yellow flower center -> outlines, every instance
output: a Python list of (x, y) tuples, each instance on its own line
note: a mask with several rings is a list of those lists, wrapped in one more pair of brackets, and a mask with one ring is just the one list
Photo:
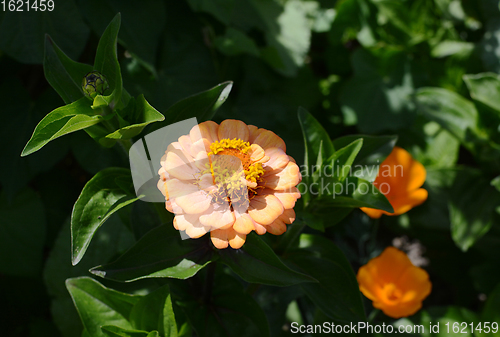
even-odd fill
[(262, 164), (251, 160), (251, 148), (250, 143), (237, 138), (233, 139), (222, 139), (211, 144), (209, 156), (210, 162), (203, 174), (211, 172), (214, 183), (217, 187), (217, 191), (212, 193), (213, 201), (219, 204), (229, 203), (233, 207), (237, 205), (247, 208), (249, 200), (253, 198), (257, 193), (257, 189), (264, 187), (258, 185), (264, 172)]
[(388, 283), (383, 286), (382, 292), (384, 295), (387, 303), (392, 304), (394, 304), (400, 301), (403, 295), (402, 291), (396, 287), (396, 285), (392, 283)]

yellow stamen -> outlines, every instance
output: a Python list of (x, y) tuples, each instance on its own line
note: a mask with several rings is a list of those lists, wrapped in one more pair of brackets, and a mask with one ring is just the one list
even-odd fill
[(210, 145), (211, 152), (208, 154), (210, 159), (210, 164), (206, 163), (206, 168), (202, 173), (211, 173), (214, 183), (219, 188), (214, 192), (212, 192), (213, 200), (217, 203), (224, 203), (228, 202), (231, 205), (248, 203), (248, 200), (253, 198), (257, 193), (257, 188), (263, 188), (262, 186), (248, 187), (245, 180), (254, 183), (258, 183), (265, 171), (261, 163), (252, 162), (249, 152), (251, 148), (250, 143), (237, 138), (233, 139), (224, 139), (215, 142)]

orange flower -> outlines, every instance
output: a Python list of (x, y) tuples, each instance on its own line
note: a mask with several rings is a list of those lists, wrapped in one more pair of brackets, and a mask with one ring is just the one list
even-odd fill
[(417, 161), (405, 150), (399, 147), (394, 147), (393, 152), (381, 163), (378, 175), (373, 183), (386, 197), (394, 209), (394, 213), (389, 213), (382, 210), (363, 207), (360, 209), (372, 218), (379, 218), (384, 214), (393, 216), (400, 215), (421, 204), (427, 199), (428, 193), (425, 189), (421, 188), (426, 178), (426, 171), (423, 165)]
[(357, 275), (360, 291), (368, 298), (373, 301), (373, 306), (381, 310), (390, 317), (397, 318), (409, 316), (417, 312), (422, 306), (422, 301), (430, 294), (432, 286), (426, 271), (421, 268), (414, 266), (406, 254), (399, 250), (393, 247), (388, 247), (377, 257), (372, 259), (365, 265), (360, 268)]
[(216, 248), (223, 249), (229, 246), (238, 249), (244, 244), (247, 234), (254, 230), (260, 235), (269, 232), (278, 236), (286, 231), (286, 224), (291, 224), (295, 219), (294, 205), (301, 194), (295, 186), (301, 181), (301, 175), (298, 167), (293, 159), (285, 153), (286, 149), (284, 141), (274, 133), (236, 120), (225, 120), (219, 125), (211, 121), (205, 122), (193, 127), (188, 135), (181, 136), (178, 141), (170, 144), (161, 160), (160, 177), (158, 187), (165, 196), (167, 210), (175, 214), (174, 227), (178, 230), (184, 231), (191, 238), (198, 238), (210, 232), (212, 242)]

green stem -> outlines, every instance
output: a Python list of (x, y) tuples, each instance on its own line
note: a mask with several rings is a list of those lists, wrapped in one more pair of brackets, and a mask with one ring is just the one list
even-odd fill
[(376, 239), (378, 231), (380, 224), (380, 218), (378, 218), (374, 220), (372, 225), (371, 232), (368, 244), (367, 243), (367, 248), (369, 252), (373, 251), (376, 245)]
[(380, 311), (379, 309), (374, 308), (371, 312), (367, 319), (368, 322), (370, 322), (374, 321), (375, 318)]

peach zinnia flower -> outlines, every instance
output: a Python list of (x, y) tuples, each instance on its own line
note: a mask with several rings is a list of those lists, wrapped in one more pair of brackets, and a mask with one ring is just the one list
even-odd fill
[(390, 155), (381, 163), (378, 175), (373, 183), (386, 197), (394, 209), (394, 213), (385, 212), (387, 211), (363, 207), (360, 209), (372, 218), (379, 218), (384, 214), (393, 216), (400, 215), (421, 204), (428, 198), (428, 191), (420, 187), (424, 184), (426, 177), (426, 171), (423, 165), (417, 161), (405, 150), (399, 147), (394, 147)]
[(286, 226), (295, 220), (294, 205), (301, 194), (295, 186), (302, 180), (299, 168), (291, 157), (287, 155), (284, 141), (274, 133), (236, 120), (225, 120), (219, 125), (211, 121), (204, 122), (192, 128), (189, 134), (180, 137), (177, 142), (170, 144), (161, 160), (159, 188), (166, 198), (166, 209), (175, 214), (174, 227), (178, 230), (184, 231), (191, 238), (198, 238), (210, 232), (212, 242), (216, 248), (222, 249), (230, 246), (238, 250), (246, 241), (246, 235), (253, 231), (260, 235), (269, 232), (278, 236), (286, 231)]
[(394, 247), (388, 247), (377, 257), (372, 259), (365, 265), (360, 268), (357, 275), (360, 291), (368, 298), (373, 301), (373, 306), (381, 310), (390, 317), (397, 318), (409, 316), (417, 312), (422, 306), (422, 301), (430, 294), (432, 286), (426, 271), (421, 268), (414, 266), (406, 254)]

